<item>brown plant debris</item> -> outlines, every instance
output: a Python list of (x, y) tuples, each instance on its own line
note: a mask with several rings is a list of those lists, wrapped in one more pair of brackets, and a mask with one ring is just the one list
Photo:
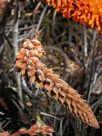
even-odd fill
[(83, 100), (76, 90), (75, 90), (64, 81), (50, 69), (48, 69), (46, 65), (41, 62), (39, 58), (45, 53), (42, 45), (39, 41), (34, 39), (31, 41), (28, 39), (26, 39), (23, 44), (23, 46), (19, 52), (18, 53), (16, 58), (16, 62), (15, 66), (16, 66), (18, 72), (20, 72), (23, 77), (24, 75), (25, 77), (26, 73), (29, 78), (30, 83), (32, 83), (36, 82), (41, 90), (43, 88), (48, 91), (47, 92), (48, 95), (58, 101), (68, 110), (75, 115), (84, 122), (91, 126), (95, 128), (99, 128), (99, 125), (93, 113), (85, 100)]

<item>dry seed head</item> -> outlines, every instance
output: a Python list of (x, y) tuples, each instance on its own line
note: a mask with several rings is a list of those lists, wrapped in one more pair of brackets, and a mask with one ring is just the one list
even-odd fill
[[(17, 70), (18, 68), (21, 73), (21, 75), (28, 74), (29, 80), (31, 83), (32, 85), (36, 80), (36, 84), (37, 82), (40, 89), (46, 88), (44, 89), (46, 90), (48, 95), (58, 101), (68, 110), (73, 114), (84, 122), (93, 127), (98, 128), (99, 128), (99, 125), (93, 113), (85, 100), (83, 100), (79, 94), (78, 95), (77, 91), (72, 88), (64, 81), (50, 69), (48, 69), (46, 65), (41, 62), (38, 57), (39, 55), (39, 53), (43, 52), (42, 46), (40, 42), (39, 41), (34, 39), (34, 40), (31, 41), (28, 39), (24, 42), (23, 47), (20, 51), (19, 50), (17, 57), (16, 64)], [(33, 43), (34, 48), (28, 48), (30, 45), (31, 47)], [(26, 61), (23, 62), (24, 58), (26, 58)], [(33, 53), (32, 53), (31, 57), (30, 55), (31, 52), (35, 52)], [(38, 55), (35, 53), (36, 52), (38, 52)], [(37, 48), (34, 47), (38, 47), (38, 51)], [(39, 52), (39, 48), (40, 46), (40, 50)], [(23, 57), (22, 59), (21, 57), (22, 55)], [(24, 52), (26, 51), (27, 53)], [(19, 55), (20, 57), (18, 57)]]

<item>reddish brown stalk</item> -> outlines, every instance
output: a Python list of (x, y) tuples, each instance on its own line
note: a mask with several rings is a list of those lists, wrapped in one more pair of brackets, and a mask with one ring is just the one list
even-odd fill
[(48, 95), (53, 98), (57, 101), (59, 101), (63, 106), (77, 117), (82, 120), (82, 121), (95, 128), (99, 128), (99, 125), (93, 113), (85, 100), (83, 100), (76, 90), (75, 90), (64, 81), (50, 69), (48, 69), (46, 65), (41, 62), (39, 58), (40, 57), (45, 53), (42, 45), (39, 41), (34, 39), (31, 41), (28, 39), (26, 39), (21, 50), (18, 52), (16, 60), (16, 64), (15, 64), (17, 69), (21, 74), (23, 76), (28, 75), (29, 79), (32, 84), (35, 82), (37, 83), (40, 89), (42, 89), (44, 88), (47, 92)]

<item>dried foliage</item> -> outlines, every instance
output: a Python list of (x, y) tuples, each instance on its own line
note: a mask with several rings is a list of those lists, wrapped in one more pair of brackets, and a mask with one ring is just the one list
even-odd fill
[[(85, 0), (83, 1), (79, 0), (75, 0), (74, 3), (76, 3), (78, 7), (73, 4), (72, 3), (73, 9), (68, 15), (76, 13), (74, 17), (63, 17), (62, 12), (63, 10), (60, 3), (59, 3), (60, 11), (56, 12), (58, 9), (54, 0), (48, 2), (51, 6), (47, 5), (48, 1), (42, 0), (0, 0), (0, 135), (2, 133), (8, 135), (16, 134), (22, 127), (24, 131), (29, 129), (34, 124), (40, 126), (47, 126), (54, 129), (55, 132), (47, 135), (54, 136), (67, 136), (65, 135), (74, 136), (102, 136), (102, 36), (98, 34), (95, 30), (90, 28), (97, 28), (101, 34), (101, 1), (95, 0)], [(40, 65), (47, 69), (50, 75), (54, 75), (54, 77), (48, 76), (51, 83), (55, 83), (57, 78), (57, 85), (59, 81), (60, 83), (59, 89), (56, 90), (47, 84), (41, 84), (41, 80), (43, 79), (43, 76), (39, 74), (42, 70), (33, 76), (34, 72), (34, 70), (32, 74), (30, 67), (24, 71), (25, 65), (21, 65), (22, 70), (22, 74), (25, 74), (27, 76), (21, 76), (16, 70), (14, 64), (15, 64), (16, 56), (18, 51), (21, 47), (25, 39), (32, 39), (25, 42), (31, 42), (33, 38), (39, 40), (42, 44), (40, 49), (43, 47), (45, 51), (41, 50), (38, 54), (40, 55), (35, 57), (30, 57), (34, 62), (33, 58), (36, 58), (36, 62), (38, 60)], [(70, 89), (73, 88), (87, 100), (94, 114), (98, 121), (100, 128), (98, 129), (93, 128), (83, 123), (78, 119), (73, 117), (74, 114), (70, 114), (63, 105), (62, 97), (62, 78), (64, 81), (64, 90), (63, 94), (66, 94), (65, 88), (66, 86)], [(49, 89), (52, 89), (50, 98), (47, 94)], [(36, 82), (33, 84), (35, 78), (38, 77), (37, 79), (38, 85)], [(73, 0), (69, 0), (65, 2), (70, 2), (70, 7)], [(87, 13), (91, 14), (88, 23), (88, 15)], [(29, 76), (28, 73), (32, 75), (33, 77), (32, 80)], [(34, 51), (33, 54), (37, 55), (37, 51)], [(44, 86), (48, 90), (38, 88), (42, 88)], [(40, 136), (44, 134), (37, 133), (38, 136)], [(33, 81), (31, 85), (29, 78)], [(73, 90), (69, 91), (72, 95)], [(60, 100), (54, 100), (58, 97)], [(74, 103), (72, 109), (72, 112), (74, 109)], [(69, 103), (72, 98), (68, 99)], [(80, 96), (76, 94), (76, 96), (80, 98)], [(56, 0), (57, 3), (61, 0)], [(84, 100), (85, 105), (89, 105), (85, 102)], [(83, 13), (81, 15), (79, 11)], [(28, 64), (31, 64), (30, 60)], [(83, 3), (88, 3), (86, 5)], [(26, 50), (30, 51), (28, 48)], [(66, 85), (67, 83), (70, 85)], [(60, 103), (56, 102), (60, 101)], [(53, 99), (51, 97), (52, 95)]]

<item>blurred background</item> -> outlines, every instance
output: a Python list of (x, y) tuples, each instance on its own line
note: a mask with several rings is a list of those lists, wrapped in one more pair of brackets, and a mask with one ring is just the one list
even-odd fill
[[(95, 29), (91, 29), (78, 23), (72, 21), (67, 19), (63, 18), (62, 14), (56, 12), (52, 7), (47, 5), (43, 0), (0, 0), (0, 132), (8, 131), (10, 133), (14, 133), (19, 129), (23, 127), (28, 128), (33, 124), (37, 122), (43, 123), (53, 127), (55, 131), (51, 136), (101, 136), (102, 134), (102, 35), (99, 35)], [(31, 39), (35, 38), (39, 39), (44, 46), (46, 54), (41, 60), (50, 68), (51, 68), (65, 80), (69, 84), (81, 94), (83, 98), (87, 100), (91, 107), (100, 125), (100, 129), (94, 129), (84, 124), (77, 119), (71, 114), (62, 107), (59, 103), (48, 97), (44, 91), (37, 88), (30, 88), (25, 79), (20, 77), (16, 72), (15, 66), (14, 66), (16, 54), (21, 47), (23, 41), (27, 38)]]

